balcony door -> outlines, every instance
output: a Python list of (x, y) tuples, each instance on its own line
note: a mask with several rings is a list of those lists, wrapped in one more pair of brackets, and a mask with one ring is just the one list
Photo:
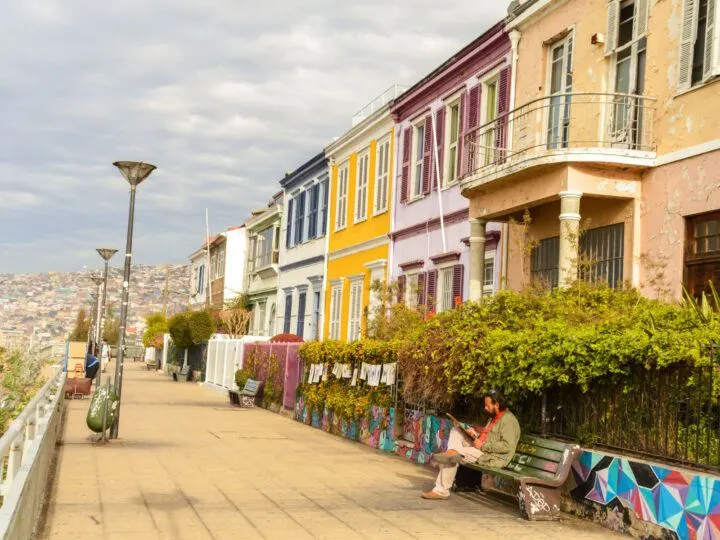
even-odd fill
[(615, 52), (615, 96), (612, 103), (611, 142), (614, 147), (637, 149), (642, 146), (643, 116), (643, 101), (640, 97), (644, 91), (647, 39), (645, 34), (647, 14), (646, 0), (625, 0), (619, 4), (616, 35), (617, 45)]
[(572, 90), (572, 50), (573, 44), (572, 33), (550, 47), (549, 56), (550, 65), (549, 70), (550, 75), (549, 88), (549, 116), (547, 132), (547, 145), (548, 149), (568, 148), (571, 98), (569, 94)]

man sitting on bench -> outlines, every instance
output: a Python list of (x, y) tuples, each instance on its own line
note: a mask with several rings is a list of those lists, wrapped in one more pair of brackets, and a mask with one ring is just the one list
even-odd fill
[(520, 436), (520, 428), (517, 418), (507, 409), (505, 400), (499, 391), (492, 391), (484, 396), (484, 408), (491, 418), (485, 427), (468, 428), (469, 435), (460, 427), (456, 425), (449, 434), (448, 451), (432, 456), (440, 468), (433, 490), (422, 494), (423, 498), (433, 500), (443, 500), (448, 498), (460, 463), (470, 464), (481, 463), (486, 466), (501, 468), (507, 465), (514, 455)]
[(94, 379), (100, 366), (98, 359), (89, 351), (86, 356), (85, 363), (85, 374), (86, 378)]

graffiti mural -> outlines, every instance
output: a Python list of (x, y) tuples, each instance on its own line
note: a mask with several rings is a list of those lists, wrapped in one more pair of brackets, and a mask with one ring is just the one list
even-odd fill
[(674, 531), (680, 539), (720, 539), (720, 480), (699, 473), (687, 472), (590, 451), (584, 451), (573, 465), (573, 474), (576, 486), (570, 494), (576, 500), (590, 501), (606, 508), (611, 508), (621, 511), (626, 508), (634, 513), (636, 518)]
[(425, 414), (419, 411), (411, 410), (406, 410), (404, 415), (403, 434), (403, 441), (398, 445), (397, 453), (405, 458), (422, 464), (429, 463), (432, 454), (447, 450), (449, 434), (453, 423), (448, 419)]

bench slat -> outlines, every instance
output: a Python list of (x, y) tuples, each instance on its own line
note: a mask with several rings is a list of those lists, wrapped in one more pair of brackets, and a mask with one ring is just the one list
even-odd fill
[(557, 463), (561, 462), (563, 458), (563, 451), (552, 450), (530, 445), (521, 441), (516, 449), (517, 454), (526, 455), (543, 459)]
[(511, 461), (509, 468), (516, 466), (530, 467), (537, 470), (547, 472), (556, 475), (559, 469), (560, 465), (556, 462), (545, 460), (530, 456), (524, 455), (518, 455), (516, 454)]
[(562, 453), (569, 445), (565, 443), (560, 442), (542, 438), (535, 436), (531, 435), (521, 436), (521, 442), (528, 445), (549, 450), (553, 450)]
[(520, 476), (527, 477), (540, 478), (548, 480), (555, 480), (557, 475), (552, 472), (548, 472), (529, 466), (518, 464), (512, 463), (506, 468), (516, 473)]

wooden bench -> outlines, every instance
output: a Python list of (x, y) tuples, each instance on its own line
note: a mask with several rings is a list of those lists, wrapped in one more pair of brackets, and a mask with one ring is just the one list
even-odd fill
[(190, 368), (189, 366), (185, 366), (178, 372), (173, 373), (173, 378), (175, 381), (182, 382), (187, 382), (189, 376)]
[(248, 378), (243, 389), (239, 391), (235, 390), (228, 390), (228, 393), (231, 404), (241, 407), (254, 407), (256, 398), (262, 385), (262, 381), (253, 380)]
[(531, 435), (522, 435), (516, 451), (509, 465), (503, 468), (486, 467), (481, 464), (462, 465), (486, 474), (496, 476), (514, 482), (518, 487), (519, 509), (522, 516), (530, 520), (558, 520), (560, 515), (561, 488), (568, 476), (573, 462), (580, 453), (580, 446), (570, 443), (564, 443)]

